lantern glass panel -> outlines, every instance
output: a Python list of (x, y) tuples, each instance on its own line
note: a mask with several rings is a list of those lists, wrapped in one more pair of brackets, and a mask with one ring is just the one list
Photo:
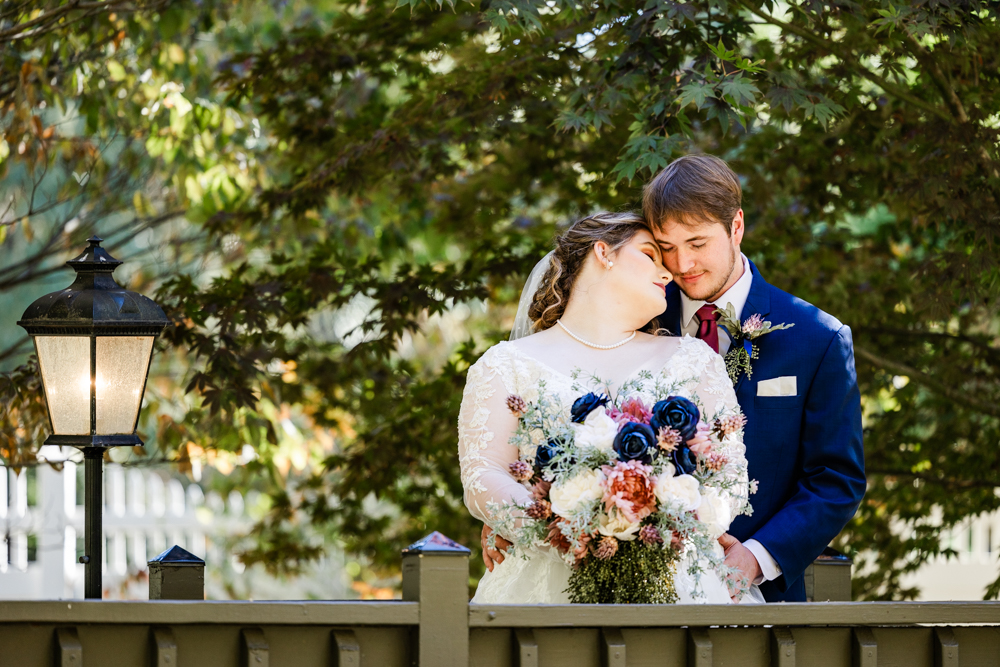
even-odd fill
[(142, 394), (152, 350), (154, 336), (99, 336), (96, 341), (97, 363), (97, 417), (96, 430), (99, 435), (133, 434), (135, 428), (136, 419), (141, 406)]
[(46, 397), (52, 421), (53, 432), (57, 435), (90, 435), (90, 338), (82, 336), (35, 336), (35, 344)]

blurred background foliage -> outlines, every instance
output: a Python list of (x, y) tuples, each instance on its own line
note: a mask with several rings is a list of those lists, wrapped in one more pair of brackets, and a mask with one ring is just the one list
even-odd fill
[(346, 550), (363, 596), (395, 576), (400, 548), (435, 529), (477, 549), (479, 528), (462, 506), (456, 451), (457, 414), (467, 366), (509, 331), (522, 281), (562, 225), (591, 210), (636, 208), (642, 183), (676, 156), (697, 150), (721, 155), (743, 176), (748, 230), (743, 248), (770, 282), (834, 314), (854, 330), (870, 484), (863, 506), (836, 543), (856, 558), (856, 599), (906, 599), (917, 594), (902, 578), (944, 551), (939, 531), (1000, 507), (1000, 325), (998, 303), (1000, 29), (995, 3), (939, 0), (856, 2), (669, 1), (485, 0), (482, 4), (393, 1), (107, 0), (89, 3), (0, 1), (0, 301), (7, 316), (0, 330), (0, 460), (11, 467), (33, 466), (47, 427), (30, 342), (14, 324), (29, 301), (70, 282), (63, 265), (96, 232), (125, 264), (116, 275), (126, 287), (155, 296), (174, 322), (159, 342), (140, 429), (147, 447), (110, 455), (129, 464), (169, 465), (220, 490), (256, 488), (265, 498), (259, 522), (236, 547), (243, 562), (292, 575), (331, 547)]

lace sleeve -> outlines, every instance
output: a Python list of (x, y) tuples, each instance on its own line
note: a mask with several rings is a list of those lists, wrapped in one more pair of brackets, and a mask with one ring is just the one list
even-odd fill
[[(703, 360), (699, 383), (696, 392), (703, 408), (703, 420), (710, 424), (717, 419), (724, 419), (742, 414), (730, 379), (726, 370), (724, 358), (705, 345), (699, 345), (705, 349), (698, 353)], [(745, 446), (743, 440), (743, 428), (723, 438), (721, 449), (716, 449), (727, 457), (728, 461), (725, 469), (727, 476), (733, 483), (724, 494), (731, 511), (731, 519), (743, 513), (748, 501), (749, 487)]]
[(518, 460), (518, 449), (508, 442), (517, 425), (517, 419), (506, 406), (506, 397), (518, 391), (514, 384), (514, 373), (503, 366), (513, 363), (492, 348), (469, 369), (459, 416), (459, 456), (465, 503), (470, 512), (479, 520), (491, 524), (486, 508), (489, 502), (526, 505), (531, 499), (531, 493), (526, 487), (514, 479), (509, 470), (509, 464)]

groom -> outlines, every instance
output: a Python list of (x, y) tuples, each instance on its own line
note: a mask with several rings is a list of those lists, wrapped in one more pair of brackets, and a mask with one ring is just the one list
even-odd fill
[[(674, 277), (666, 289), (667, 308), (659, 323), (675, 335), (687, 334), (700, 338), (724, 356), (734, 342), (719, 323), (717, 310), (732, 305), (740, 323), (756, 315), (775, 325), (790, 324), (793, 328), (769, 332), (753, 340), (759, 357), (750, 361), (752, 376), (742, 370), (734, 387), (747, 422), (744, 438), (750, 478), (759, 481), (759, 491), (751, 497), (753, 516), (738, 516), (720, 540), (726, 551), (726, 564), (739, 568), (750, 582), (758, 583), (766, 601), (805, 601), (804, 571), (853, 516), (865, 492), (860, 401), (850, 328), (819, 309), (767, 283), (755, 266), (740, 251), (745, 229), (741, 187), (735, 174), (721, 158), (696, 154), (675, 160), (651, 181), (644, 190), (643, 212), (662, 251), (663, 262)], [(490, 570), (505, 554), (488, 546), (489, 527), (483, 527), (483, 558)]]
[(724, 356), (734, 344), (725, 328), (719, 326), (717, 308), (734, 307), (740, 323), (755, 315), (774, 324), (792, 324), (793, 328), (769, 332), (753, 340), (760, 356), (750, 361), (752, 376), (741, 371), (735, 385), (738, 401), (747, 419), (745, 440), (750, 478), (759, 481), (759, 491), (750, 498), (754, 514), (737, 517), (721, 540), (728, 564), (739, 568), (749, 581), (758, 583), (767, 601), (806, 601), (803, 572), (853, 516), (865, 492), (860, 401), (850, 328), (823, 311), (767, 283), (756, 267), (739, 250), (745, 229), (739, 180), (723, 160), (709, 155), (690, 155), (675, 160), (644, 187), (643, 214), (651, 226), (673, 280), (666, 288), (667, 308), (659, 322), (675, 335), (689, 334), (702, 339)]

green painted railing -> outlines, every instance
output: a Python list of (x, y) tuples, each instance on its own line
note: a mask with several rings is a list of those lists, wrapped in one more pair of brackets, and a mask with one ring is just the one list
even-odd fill
[[(0, 601), (0, 667), (68, 666), (253, 667), (283, 666), (420, 667), (608, 666), (854, 666), (897, 665), (903, 667), (1000, 664), (1000, 602), (882, 603), (824, 602), (746, 606), (469, 605), (466, 599), (469, 568), (467, 552), (415, 549), (403, 554), (403, 601), (265, 602), (163, 601), (135, 602), (93, 601)], [(815, 569), (815, 590), (825, 587), (823, 568)]]

